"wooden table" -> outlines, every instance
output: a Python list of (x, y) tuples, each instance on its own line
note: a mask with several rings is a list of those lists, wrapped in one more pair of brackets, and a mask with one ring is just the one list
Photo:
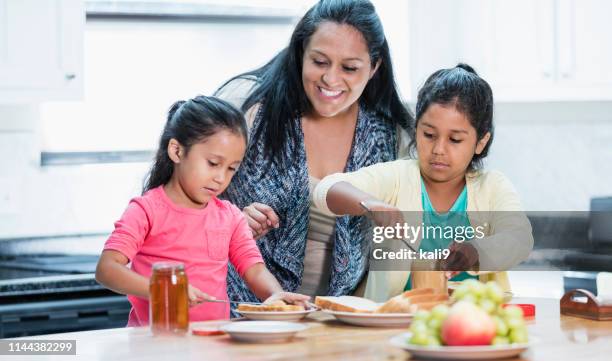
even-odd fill
[[(162, 338), (152, 336), (147, 328), (127, 328), (79, 332), (31, 337), (25, 339), (77, 339), (77, 356), (0, 356), (1, 360), (107, 360), (118, 361), (145, 360), (149, 361), (166, 360), (178, 361), (197, 360), (293, 360), (306, 359), (329, 360), (403, 360), (411, 357), (408, 353), (389, 345), (388, 341), (390, 337), (406, 331), (405, 329), (387, 329), (355, 327), (339, 323), (326, 314), (317, 311), (304, 321), (311, 327), (292, 342), (280, 344), (244, 344), (231, 341), (228, 336), (193, 336)], [(528, 324), (530, 338), (539, 342), (522, 355), (522, 360), (612, 360), (612, 321), (595, 321), (559, 315), (559, 300), (551, 299), (533, 298), (529, 299), (514, 299), (513, 303), (536, 303), (536, 319)], [(225, 323), (220, 321), (194, 322), (194, 326), (213, 326)]]

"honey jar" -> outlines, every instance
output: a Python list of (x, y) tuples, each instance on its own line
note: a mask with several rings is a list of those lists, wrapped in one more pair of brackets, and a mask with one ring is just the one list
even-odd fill
[(182, 263), (174, 262), (159, 262), (153, 264), (149, 290), (149, 311), (151, 331), (155, 334), (180, 334), (188, 331), (189, 321), (188, 280)]

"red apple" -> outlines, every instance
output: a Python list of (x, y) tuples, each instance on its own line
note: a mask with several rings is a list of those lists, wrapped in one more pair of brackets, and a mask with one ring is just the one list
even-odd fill
[(485, 345), (490, 345), (496, 333), (496, 327), (492, 318), (485, 312), (470, 302), (461, 301), (452, 306), (448, 316), (442, 324), (441, 333), (441, 338), (445, 345), (454, 346)]

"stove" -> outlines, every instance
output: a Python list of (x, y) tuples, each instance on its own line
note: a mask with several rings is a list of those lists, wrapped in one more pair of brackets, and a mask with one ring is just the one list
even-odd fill
[(122, 327), (126, 325), (130, 307), (126, 297), (115, 293), (98, 284), (95, 280), (95, 269), (98, 259), (98, 255), (30, 255), (26, 256), (8, 256), (0, 258), (0, 338), (25, 336), (118, 327)]

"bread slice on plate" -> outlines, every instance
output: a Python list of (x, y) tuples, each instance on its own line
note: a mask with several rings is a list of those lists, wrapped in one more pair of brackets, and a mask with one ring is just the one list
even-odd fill
[(432, 288), (424, 288), (407, 291), (388, 300), (387, 302), (380, 304), (366, 298), (351, 296), (341, 296), (337, 297), (329, 296), (317, 296), (315, 299), (315, 304), (322, 309), (327, 310), (343, 312), (364, 313), (414, 313), (420, 309), (430, 309), (439, 304), (448, 302), (448, 295), (440, 294), (436, 294)]
[(317, 296), (315, 299), (315, 303), (320, 309), (343, 312), (366, 313), (371, 313), (379, 307), (379, 304), (371, 300), (365, 298), (352, 296)]

